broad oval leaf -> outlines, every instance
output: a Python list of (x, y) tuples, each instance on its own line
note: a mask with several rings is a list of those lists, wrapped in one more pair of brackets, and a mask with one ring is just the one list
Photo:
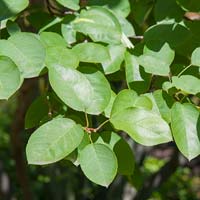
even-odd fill
[(8, 57), (4, 56), (0, 56), (0, 99), (7, 99), (12, 95), (18, 90), (22, 83), (22, 79), (19, 71), (17, 67), (13, 61)]
[(45, 49), (41, 42), (38, 40), (37, 35), (31, 33), (21, 32), (13, 35), (7, 40), (1, 40), (0, 43), (0, 55), (4, 55), (10, 57), (15, 63), (18, 67), (24, 78), (30, 78), (38, 76), (42, 69), (43, 69), (45, 60)]
[(109, 59), (110, 59), (110, 57), (108, 49), (102, 45), (93, 43), (91, 42), (87, 42), (89, 43), (81, 43), (75, 46), (74, 47), (72, 51), (74, 52), (79, 59), (79, 60), (83, 62), (94, 63), (101, 63)]
[(11, 0), (1, 0), (0, 3), (0, 21), (4, 20), (5, 19), (9, 18), (17, 14), (23, 10), (28, 6), (29, 2), (28, 0), (19, 0), (15, 1)]
[(111, 116), (113, 116), (123, 110), (130, 107), (139, 107), (148, 109), (152, 109), (152, 103), (150, 99), (148, 97), (144, 96), (138, 96), (136, 92), (133, 90), (125, 89), (121, 91), (120, 91), (116, 97), (113, 103), (112, 109), (111, 112)]
[(47, 67), (50, 68), (56, 66), (54, 65), (59, 65), (67, 67), (76, 68), (77, 68), (79, 64), (79, 60), (75, 53), (72, 50), (65, 47), (59, 46), (55, 46), (57, 47), (50, 47), (46, 49), (46, 58), (45, 62)]
[(168, 125), (160, 116), (151, 111), (141, 108), (127, 108), (113, 116), (112, 115), (110, 120), (116, 129), (122, 130), (128, 133), (128, 135), (134, 139), (137, 142), (144, 145), (149, 146), (155, 145), (172, 141), (172, 138), (169, 126)]
[(199, 66), (200, 68), (200, 47), (198, 48), (197, 48), (193, 51), (191, 59), (191, 64), (197, 66)]
[(121, 26), (118, 20), (112, 12), (105, 8), (95, 6), (97, 7), (92, 7), (87, 10), (82, 10), (79, 17), (73, 22), (73, 29), (77, 31), (90, 36), (92, 40), (96, 42), (99, 41), (111, 44), (120, 44), (121, 42), (122, 35)]
[(82, 127), (70, 119), (64, 118), (56, 118), (49, 122), (48, 122), (37, 129), (31, 136), (26, 147), (26, 153), (29, 165), (30, 164), (34, 164), (41, 165), (53, 163), (58, 161), (62, 159), (68, 155), (77, 148), (81, 141), (83, 137), (84, 133)]
[(52, 87), (58, 96), (70, 107), (76, 110), (86, 112), (90, 114), (99, 114), (104, 111), (104, 110), (109, 103), (111, 95), (111, 91), (110, 86), (108, 82), (102, 73), (96, 69), (92, 67), (83, 67), (79, 68), (79, 71), (75, 69), (70, 68), (66, 68), (59, 65), (57, 65), (53, 68), (50, 68), (49, 73), (49, 77), (50, 83)]
[(172, 127), (172, 131), (175, 142), (182, 153), (185, 156), (190, 160), (194, 158), (200, 154), (200, 114), (199, 112), (194, 105), (190, 104), (184, 104), (176, 103), (172, 108), (171, 115), (171, 119), (172, 119), (171, 123)]
[(80, 152), (80, 156), (79, 159), (81, 168), (84, 173), (87, 177), (89, 179), (95, 183), (106, 187), (112, 182), (116, 175), (117, 171), (117, 161), (116, 157), (114, 153), (110, 148), (105, 145), (101, 144), (89, 144)]
[[(101, 133), (96, 136), (98, 136), (95, 141), (93, 140), (96, 143), (99, 143), (108, 145), (114, 152), (117, 158), (118, 164), (118, 173), (124, 175), (132, 175), (135, 167), (135, 161), (133, 152), (129, 145), (124, 139), (114, 132), (110, 131), (104, 131), (106, 132), (101, 132)], [(93, 133), (92, 137), (94, 135)], [(91, 138), (93, 139), (93, 137)], [(124, 156), (125, 155), (127, 156)]]
[(40, 38), (43, 43), (45, 47), (52, 47), (59, 46), (66, 47), (66, 42), (62, 36), (56, 33), (52, 32), (43, 32), (40, 34)]

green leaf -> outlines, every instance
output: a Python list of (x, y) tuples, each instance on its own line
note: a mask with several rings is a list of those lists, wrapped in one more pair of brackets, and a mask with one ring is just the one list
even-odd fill
[(117, 159), (114, 153), (110, 148), (105, 145), (101, 144), (88, 144), (80, 153), (80, 165), (82, 170), (88, 179), (89, 179), (95, 183), (106, 187), (112, 182), (116, 175), (117, 171)]
[(71, 22), (75, 19), (75, 16), (73, 15), (67, 15), (64, 19), (62, 24), (61, 25), (61, 29), (62, 35), (67, 43), (69, 44), (67, 45), (71, 45), (71, 44), (76, 42), (76, 31), (74, 30)]
[(107, 48), (102, 45), (93, 43), (91, 42), (87, 42), (89, 43), (81, 43), (73, 47), (73, 53), (78, 57), (80, 61), (84, 62), (93, 63), (100, 63), (105, 61), (111, 58), (110, 57), (110, 56)]
[[(95, 143), (99, 143), (108, 145), (114, 152), (117, 158), (118, 164), (118, 173), (124, 175), (132, 175), (135, 167), (135, 161), (133, 153), (129, 145), (124, 139), (114, 132), (110, 131), (104, 131), (106, 132), (101, 132), (98, 136), (97, 141), (96, 139)], [(125, 155), (127, 156), (124, 156)]]
[(127, 51), (125, 55), (125, 63), (126, 77), (127, 83), (129, 83), (137, 81), (144, 81), (144, 80), (141, 76), (140, 71), (140, 67), (136, 56), (132, 55)]
[(21, 32), (22, 33), (17, 33), (13, 35), (7, 40), (0, 40), (0, 55), (4, 55), (10, 57), (15, 63), (18, 67), (24, 78), (30, 78), (38, 76), (44, 66), (45, 56), (45, 50), (41, 42), (38, 40), (37, 35), (31, 33)]
[(182, 153), (185, 156), (190, 160), (194, 158), (200, 154), (200, 139), (199, 141), (200, 133), (200, 128), (199, 130), (200, 124), (200, 117), (199, 112), (194, 105), (190, 104), (185, 104), (181, 105), (180, 103), (176, 103), (172, 108), (171, 116), (172, 120), (171, 124), (172, 126), (172, 131), (174, 139), (179, 149)]
[(11, 35), (21, 32), (21, 30), (17, 23), (13, 21), (9, 20), (8, 20), (6, 24), (6, 27), (9, 34)]
[(49, 122), (48, 122), (37, 129), (31, 136), (26, 147), (26, 153), (29, 165), (30, 164), (34, 164), (41, 165), (53, 163), (58, 161), (62, 159), (68, 155), (76, 149), (80, 143), (83, 137), (84, 133), (82, 127), (71, 120), (66, 118), (56, 118)]
[(21, 85), (23, 81), (20, 75), (20, 73), (17, 67), (13, 61), (9, 58), (5, 56), (0, 56), (0, 99), (7, 99), (17, 91)]
[(200, 47), (198, 48), (197, 48), (193, 51), (191, 59), (191, 64), (197, 66), (199, 66), (200, 68)]
[(173, 102), (172, 98), (164, 92), (161, 90), (157, 90), (152, 93), (147, 93), (143, 95), (147, 96), (150, 100), (151, 98), (152, 105), (153, 103), (152, 111), (159, 115), (169, 123), (171, 122), (171, 111), (170, 107), (172, 106)]
[(111, 116), (113, 116), (123, 110), (130, 107), (140, 107), (148, 109), (150, 109), (152, 108), (152, 104), (151, 100), (147, 97), (143, 96), (139, 96), (139, 98), (137, 94), (135, 91), (127, 89), (123, 89), (125, 90), (120, 91), (114, 101), (113, 104), (111, 112)]
[(169, 126), (168, 125), (160, 116), (151, 111), (141, 108), (135, 108), (131, 107), (133, 108), (127, 108), (119, 112), (115, 115), (112, 116), (110, 120), (116, 129), (122, 130), (128, 133), (128, 135), (134, 139), (137, 142), (143, 145), (150, 146), (165, 143), (173, 140), (172, 139), (172, 138)]
[(56, 1), (65, 7), (67, 7), (68, 8), (76, 11), (80, 9), (79, 2), (79, 0), (56, 0)]
[(40, 34), (40, 38), (43, 43), (45, 47), (53, 47), (57, 46), (66, 47), (66, 43), (64, 39), (63, 37), (62, 39), (62, 36), (56, 33), (52, 32), (43, 32)]
[(99, 114), (104, 111), (110, 101), (111, 93), (110, 85), (102, 73), (96, 69), (92, 67), (83, 67), (79, 68), (80, 71), (71, 68), (67, 68), (57, 65), (53, 68), (50, 68), (49, 73), (49, 77), (50, 83), (52, 87), (58, 96), (70, 107), (76, 110), (86, 112), (90, 114)]
[(119, 70), (120, 70), (121, 63), (123, 62), (124, 58), (124, 54), (126, 49), (125, 48), (123, 45), (110, 45), (108, 46), (110, 57), (110, 58), (102, 63), (102, 64), (105, 74), (110, 74), (115, 72)]
[(112, 11), (118, 15), (125, 17), (127, 17), (129, 15), (130, 11), (130, 5), (129, 0), (122, 0), (115, 2), (117, 1), (109, 0), (100, 0), (102, 1), (96, 0), (88, 0), (87, 3), (87, 5), (92, 6), (103, 6), (107, 8), (112, 10)]
[(162, 47), (162, 48), (157, 51), (156, 51), (149, 49), (146, 45), (144, 48), (144, 54), (140, 56), (138, 60), (140, 65), (143, 66), (146, 72), (149, 73), (156, 74), (154, 75), (166, 76), (169, 74), (170, 70), (170, 66), (174, 58), (175, 54), (173, 50), (171, 49), (167, 43), (165, 43)]
[(47, 48), (46, 53), (46, 60), (45, 62), (47, 67), (50, 68), (55, 66), (56, 65), (60, 65), (66, 67), (77, 68), (79, 64), (79, 60), (75, 53), (72, 50), (65, 47), (59, 46), (55, 46), (57, 47), (53, 47)]
[(25, 128), (32, 128), (36, 126), (40, 125), (41, 120), (45, 117), (48, 116), (49, 109), (48, 100), (46, 95), (41, 95), (43, 96), (40, 96), (34, 101), (33, 102), (28, 109), (27, 113), (26, 111), (25, 122)]
[(161, 0), (157, 0), (155, 4), (154, 14), (156, 21), (169, 20), (177, 21), (181, 21), (183, 17), (184, 13), (184, 12), (178, 5), (176, 1), (177, 0), (171, 0), (165, 1)]
[(101, 7), (92, 7), (87, 10), (82, 10), (79, 17), (74, 21), (73, 22), (73, 28), (78, 32), (80, 32), (86, 35), (89, 35), (93, 41), (98, 42), (103, 42), (111, 44), (120, 44), (121, 42), (122, 35), (121, 26), (118, 20), (112, 12), (105, 8)]
[(15, 1), (11, 0), (1, 0), (0, 3), (0, 21), (4, 20), (5, 19), (9, 18), (17, 14), (23, 10), (28, 6), (29, 2), (28, 0), (19, 0)]
[(107, 106), (104, 111), (104, 115), (108, 118), (110, 118), (111, 112), (115, 98), (116, 98), (116, 94), (111, 90), (111, 96), (109, 104)]
[(200, 92), (200, 80), (197, 78), (191, 75), (183, 75), (179, 77), (173, 76), (172, 79), (173, 86), (177, 87), (176, 88), (181, 90), (186, 93), (190, 94), (194, 94), (194, 95)]

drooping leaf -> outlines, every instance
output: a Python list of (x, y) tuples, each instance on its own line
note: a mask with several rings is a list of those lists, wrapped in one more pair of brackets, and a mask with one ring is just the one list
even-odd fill
[(70, 119), (64, 118), (57, 118), (50, 121), (48, 122), (37, 129), (31, 136), (26, 147), (26, 153), (29, 165), (30, 164), (34, 164), (41, 165), (53, 163), (58, 161), (62, 159), (68, 155), (77, 148), (81, 141), (83, 137), (84, 133), (82, 127)]
[(76, 110), (86, 112), (90, 114), (99, 114), (104, 111), (110, 100), (111, 95), (111, 91), (110, 86), (108, 82), (102, 73), (96, 69), (92, 67), (79, 67), (79, 71), (71, 68), (66, 68), (59, 65), (54, 66), (56, 67), (50, 68), (49, 73), (49, 77), (50, 83), (52, 87), (58, 96), (70, 107)]
[(0, 56), (0, 99), (7, 99), (17, 91), (21, 85), (23, 81), (21, 77), (20, 73), (17, 67), (13, 61), (8, 57), (4, 56)]
[(15, 1), (11, 0), (1, 0), (0, 3), (0, 21), (4, 20), (5, 19), (9, 18), (17, 14), (23, 10), (28, 6), (29, 2), (28, 0), (19, 0)]
[(190, 104), (185, 104), (181, 105), (180, 103), (176, 103), (172, 108), (172, 112), (171, 115), (172, 121), (171, 123), (172, 127), (172, 131), (174, 139), (179, 149), (182, 153), (185, 156), (190, 160), (194, 158), (200, 154), (200, 116), (199, 112), (195, 107), (194, 105)]
[(144, 145), (149, 146), (155, 145), (172, 141), (172, 138), (169, 126), (168, 125), (160, 116), (151, 111), (147, 110), (143, 108), (136, 108), (130, 107), (132, 108), (127, 108), (119, 112), (115, 115), (111, 116), (110, 120), (116, 129), (122, 130), (124, 131), (137, 142)]
[(193, 51), (191, 59), (191, 64), (196, 66), (200, 67), (200, 47), (198, 48), (197, 48)]
[(89, 43), (81, 43), (73, 47), (73, 53), (78, 57), (80, 61), (84, 62), (93, 63), (101, 63), (105, 61), (110, 59), (110, 57), (108, 49), (102, 45), (93, 43), (91, 42), (87, 42)]
[(1, 40), (0, 43), (0, 55), (4, 55), (10, 57), (15, 63), (19, 69), (22, 74), (24, 78), (30, 78), (38, 76), (42, 69), (43, 69), (45, 60), (45, 50), (42, 44), (38, 39), (36, 35), (32, 33), (22, 32), (13, 35), (7, 40)]
[(112, 182), (116, 175), (117, 171), (117, 159), (114, 153), (110, 148), (105, 145), (101, 144), (89, 144), (80, 152), (80, 156), (79, 161), (80, 159), (80, 165), (82, 170), (87, 177), (89, 179), (95, 183), (106, 187)]
[(113, 13), (107, 9), (102, 7), (92, 7), (87, 10), (82, 10), (79, 17), (73, 21), (73, 28), (78, 32), (80, 32), (86, 35), (89, 35), (93, 41), (98, 42), (100, 41), (103, 42), (111, 44), (120, 44), (121, 42), (122, 35), (120, 23)]

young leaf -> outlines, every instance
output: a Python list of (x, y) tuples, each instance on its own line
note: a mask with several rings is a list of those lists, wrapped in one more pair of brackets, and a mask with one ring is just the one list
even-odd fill
[(70, 119), (64, 118), (57, 118), (50, 121), (48, 122), (37, 129), (31, 136), (26, 147), (26, 153), (29, 165), (30, 164), (34, 164), (41, 165), (53, 163), (58, 161), (62, 159), (68, 155), (77, 148), (81, 141), (83, 137), (84, 133), (82, 127)]
[(168, 125), (160, 116), (151, 111), (141, 108), (136, 108), (130, 107), (132, 108), (127, 108), (119, 112), (115, 115), (111, 116), (110, 120), (116, 129), (122, 130), (128, 133), (128, 135), (134, 139), (137, 142), (144, 145), (149, 146), (155, 145), (172, 141), (172, 138), (169, 126)]
[(110, 57), (108, 49), (102, 45), (89, 42), (87, 43), (81, 43), (75, 46), (72, 51), (78, 57), (80, 61), (84, 62), (93, 63), (101, 63), (109, 59), (110, 59)]
[(171, 115), (171, 119), (172, 119), (171, 123), (172, 127), (172, 131), (174, 139), (179, 149), (182, 153), (185, 156), (190, 160), (194, 158), (200, 154), (200, 138), (199, 140), (200, 132), (200, 116), (199, 112), (195, 107), (194, 105), (190, 104), (185, 104), (181, 105), (180, 103), (176, 103), (172, 108)]
[(38, 39), (36, 35), (32, 33), (22, 32), (15, 34), (8, 38), (8, 40), (0, 40), (0, 55), (4, 55), (10, 57), (15, 63), (18, 67), (24, 78), (30, 78), (38, 76), (42, 69), (43, 69), (45, 60), (45, 49), (42, 44)]
[(21, 77), (20, 73), (17, 67), (13, 61), (8, 57), (4, 56), (0, 56), (0, 99), (7, 99), (17, 91), (21, 85), (23, 81)]
[(104, 111), (110, 100), (111, 95), (111, 91), (110, 86), (108, 82), (102, 73), (96, 69), (92, 67), (83, 67), (79, 68), (79, 71), (75, 69), (70, 68), (66, 68), (59, 65), (57, 65), (53, 68), (50, 68), (49, 73), (49, 77), (50, 83), (52, 87), (58, 96), (70, 107), (76, 110), (86, 112), (90, 114), (94, 114), (97, 115)]
[(110, 148), (105, 145), (101, 144), (89, 144), (80, 152), (80, 156), (79, 159), (81, 168), (84, 173), (87, 177), (89, 179), (95, 183), (106, 187), (112, 182), (116, 175), (117, 171), (117, 159), (114, 153)]

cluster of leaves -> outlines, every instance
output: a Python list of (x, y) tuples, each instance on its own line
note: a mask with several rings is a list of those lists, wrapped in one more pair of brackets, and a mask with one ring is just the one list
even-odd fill
[[(0, 40), (0, 99), (7, 99), (19, 89), (25, 79), (36, 77), (47, 74), (51, 89), (34, 101), (27, 113), (25, 121), (27, 129), (42, 125), (31, 135), (26, 148), (26, 153), (29, 164), (45, 165), (56, 162), (66, 157), (73, 160), (75, 165), (79, 165), (86, 176), (92, 181), (103, 186), (108, 186), (113, 180), (117, 173), (125, 175), (133, 175), (134, 167), (134, 156), (127, 142), (116, 133), (118, 129), (126, 133), (135, 141), (143, 145), (150, 146), (174, 141), (182, 154), (191, 160), (200, 154), (200, 142), (199, 137), (200, 129), (199, 104), (200, 83), (199, 76), (200, 58), (199, 21), (191, 22), (183, 19), (185, 11), (191, 11), (200, 12), (200, 3), (196, 0), (187, 1), (179, 0), (162, 1), (142, 0), (135, 1), (121, 0), (86, 1), (84, 6), (79, 0), (57, 0), (58, 3), (71, 11), (64, 12), (64, 16), (54, 17), (52, 21), (38, 29), (38, 33), (22, 32), (16, 22), (17, 14), (28, 6), (28, 0), (20, 0), (16, 2), (3, 0), (0, 4), (0, 11), (1, 29), (6, 28), (10, 36)], [(116, 78), (125, 85), (117, 95), (112, 82)], [(133, 24), (144, 34), (144, 39), (138, 43)], [(143, 29), (147, 18), (152, 20), (152, 26)], [(106, 131), (100, 132), (101, 128), (109, 121), (112, 126), (107, 126)], [(100, 124), (97, 128), (91, 127), (92, 118), (96, 120), (95, 124)], [(126, 17), (134, 15), (134, 22), (130, 23)], [(59, 31), (52, 31), (55, 25), (59, 25)], [(83, 114), (85, 117), (86, 125), (83, 121)]]

